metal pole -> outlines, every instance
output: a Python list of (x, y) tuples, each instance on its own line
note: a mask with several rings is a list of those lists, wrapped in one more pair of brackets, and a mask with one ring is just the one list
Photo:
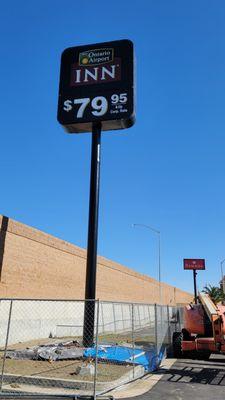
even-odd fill
[(104, 318), (104, 311), (103, 302), (99, 303), (101, 304), (101, 308), (102, 322), (102, 333), (104, 334), (105, 333)]
[(170, 316), (170, 310), (168, 304), (167, 306), (167, 316), (168, 332), (168, 344), (171, 345), (172, 343), (171, 331)]
[(155, 317), (154, 320), (155, 318), (154, 324), (155, 322), (155, 340), (156, 354), (158, 357), (158, 328), (157, 313), (157, 304), (154, 304), (154, 309), (155, 311), (154, 315), (155, 313)]
[(149, 309), (150, 305), (146, 306), (148, 307), (148, 312), (149, 324), (149, 328), (151, 328), (151, 316), (150, 307)]
[(96, 335), (95, 346), (96, 352), (95, 361), (95, 365), (94, 382), (94, 391), (93, 389), (94, 395), (94, 400), (96, 399), (96, 395), (97, 377), (97, 369), (98, 351), (98, 344), (99, 336), (98, 338), (99, 332), (99, 298), (97, 301), (97, 313), (96, 330)]
[(160, 231), (158, 232), (159, 244), (159, 250), (158, 248), (159, 255), (158, 253), (159, 261), (159, 266), (158, 270), (159, 280), (159, 287), (160, 291), (159, 289), (160, 298), (159, 301), (160, 299), (160, 303), (162, 306), (162, 295), (161, 278), (161, 238)]
[[(85, 300), (94, 300), (96, 295), (96, 275), (97, 253), (98, 225), (99, 196), (100, 178), (100, 161), (101, 139), (101, 124), (93, 125), (92, 134), (92, 146), (91, 165), (90, 188), (89, 211), (88, 239), (86, 273)], [(83, 346), (88, 347), (93, 345), (94, 331), (95, 303), (94, 301), (85, 301), (84, 319), (83, 340)]]
[(159, 289), (159, 301), (161, 305), (162, 303), (162, 295), (161, 278), (161, 232), (158, 230), (148, 225), (144, 224), (135, 223), (131, 225), (133, 226), (131, 227), (137, 227), (135, 226), (144, 227), (148, 229), (149, 229), (154, 232), (158, 235), (158, 271)]
[(197, 274), (196, 270), (193, 270), (193, 274), (194, 286), (194, 299), (196, 305), (197, 303), (197, 291), (196, 278)]
[(8, 344), (9, 333), (10, 329), (11, 317), (12, 311), (12, 307), (13, 301), (11, 300), (10, 304), (9, 315), (7, 327), (7, 331), (6, 336), (5, 346), (3, 358), (2, 369), (1, 377), (0, 388), (1, 393), (2, 391), (3, 381), (4, 369), (5, 365), (6, 355)]
[(113, 317), (114, 327), (114, 331), (115, 333), (117, 329), (115, 328), (117, 328), (116, 325), (116, 319), (115, 306), (113, 302), (112, 306), (113, 310)]
[(134, 334), (134, 304), (132, 303), (131, 307), (132, 305), (132, 356), (133, 366), (132, 370), (133, 374), (133, 380), (134, 378), (134, 370), (135, 364), (134, 366), (134, 361), (135, 351), (134, 353), (135, 346), (134, 339), (135, 341)]
[(224, 287), (224, 279), (223, 268), (223, 264), (225, 261), (225, 259), (223, 259), (220, 264), (221, 268), (221, 278), (222, 288), (223, 294), (225, 292)]

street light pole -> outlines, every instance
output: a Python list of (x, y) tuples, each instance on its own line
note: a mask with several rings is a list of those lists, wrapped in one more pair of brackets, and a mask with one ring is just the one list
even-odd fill
[(159, 292), (160, 304), (162, 304), (162, 296), (161, 279), (161, 232), (158, 230), (148, 225), (144, 224), (140, 224), (134, 223), (136, 224), (132, 224), (132, 227), (137, 227), (135, 226), (143, 227), (149, 229), (155, 233), (157, 234), (158, 238), (158, 274), (159, 288)]

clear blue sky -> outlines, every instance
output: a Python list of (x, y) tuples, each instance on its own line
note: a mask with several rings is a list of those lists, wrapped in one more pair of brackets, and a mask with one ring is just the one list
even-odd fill
[(214, 2), (210, 0), (137, 0), (91, 1), (16, 0), (1, 3), (1, 39), (1, 89), (0, 93), (1, 105), (0, 119), (1, 125), (1, 137), (0, 178), (1, 184), (0, 213), (84, 247), (87, 240), (90, 152), (91, 134), (67, 135), (56, 120), (60, 54), (67, 47), (104, 41), (128, 38), (135, 43), (137, 66), (137, 121), (134, 127), (128, 130), (104, 133), (102, 139), (102, 162), (98, 253), (153, 277), (157, 277), (157, 240), (154, 234), (142, 228), (131, 229), (131, 223), (145, 223), (162, 231), (162, 280), (187, 290), (192, 290), (192, 274), (182, 270), (182, 258), (206, 258), (207, 270), (199, 273), (199, 287), (206, 283), (217, 284), (220, 277), (219, 261), (225, 257), (225, 111), (225, 2), (221, 0)]

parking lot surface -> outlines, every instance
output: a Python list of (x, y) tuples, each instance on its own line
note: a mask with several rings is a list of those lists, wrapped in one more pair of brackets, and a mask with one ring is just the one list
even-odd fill
[(204, 361), (184, 359), (178, 360), (169, 368), (164, 368), (160, 370), (155, 374), (160, 374), (161, 376), (160, 380), (148, 391), (140, 396), (132, 397), (127, 397), (127, 399), (131, 398), (134, 400), (209, 400), (223, 400), (225, 397), (225, 356), (219, 355), (212, 355), (209, 361)]

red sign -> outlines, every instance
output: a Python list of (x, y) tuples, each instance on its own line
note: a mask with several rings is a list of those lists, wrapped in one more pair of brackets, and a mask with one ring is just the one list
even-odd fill
[(184, 259), (183, 261), (184, 265), (184, 269), (187, 270), (205, 270), (205, 259)]

